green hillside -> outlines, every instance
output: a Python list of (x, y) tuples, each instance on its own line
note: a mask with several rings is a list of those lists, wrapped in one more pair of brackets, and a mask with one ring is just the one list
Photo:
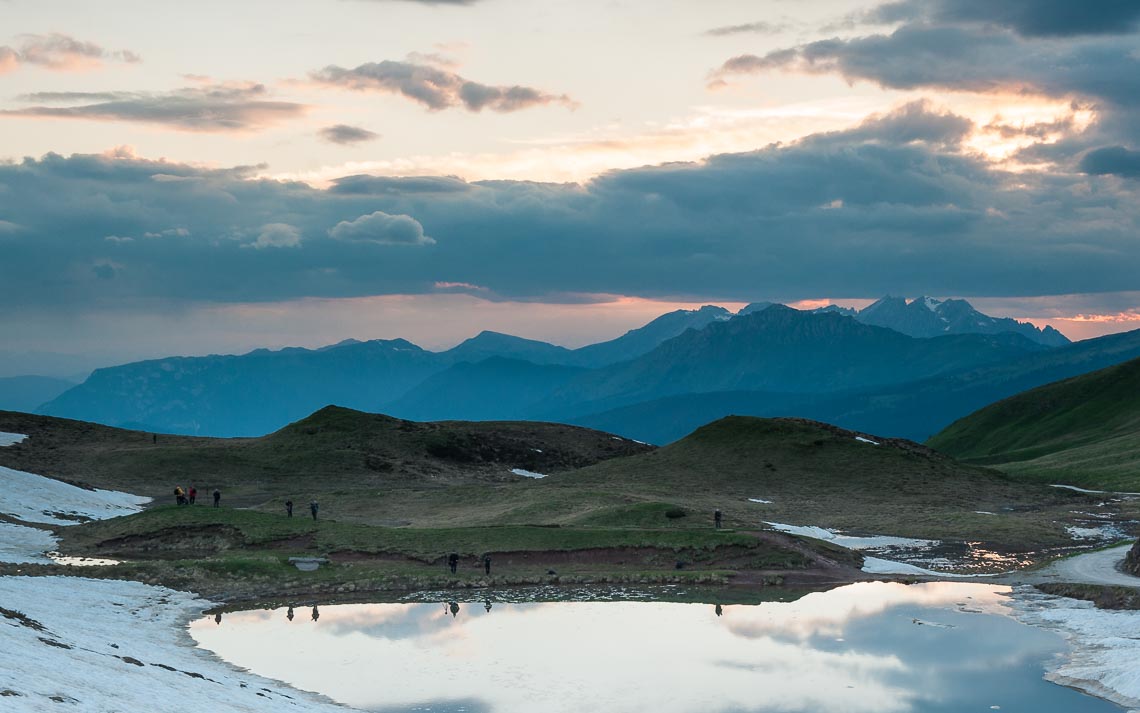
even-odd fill
[(927, 442), (932, 447), (969, 462), (992, 465), (1019, 478), (1050, 483), (1066, 483), (1093, 488), (1132, 491), (1140, 490), (1140, 358), (1122, 364), (1027, 391), (983, 409), (954, 423)]
[(1002, 542), (1013, 548), (1059, 543), (1067, 539), (1055, 518), (1063, 517), (1071, 494), (1049, 488), (1017, 483), (998, 471), (965, 465), (917, 443), (899, 439), (883, 439), (801, 419), (770, 419), (731, 416), (706, 425), (683, 439), (652, 452), (602, 463), (544, 480), (540, 486), (638, 493), (641, 497), (667, 499), (705, 513), (719, 507), (734, 522), (758, 525), (765, 521), (821, 526), (861, 534), (886, 534), (914, 537)]

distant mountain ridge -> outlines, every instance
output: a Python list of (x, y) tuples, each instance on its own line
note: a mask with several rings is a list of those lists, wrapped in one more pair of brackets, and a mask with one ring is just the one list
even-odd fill
[[(613, 340), (574, 349), (486, 330), (446, 351), (430, 352), (404, 339), (360, 341), (351, 339), (319, 349), (256, 350), (241, 356), (171, 357), (97, 370), (87, 381), (43, 405), (41, 413), (114, 425), (193, 435), (260, 436), (329, 404), (417, 419), (543, 419), (577, 423), (618, 408), (634, 418), (638, 404), (717, 393), (794, 394), (794, 398), (773, 397), (773, 403), (787, 403), (789, 410), (764, 415), (804, 415), (804, 405), (825, 395), (890, 388), (947, 373), (1016, 360), (1049, 347), (1051, 332), (1011, 320), (986, 317), (961, 300), (905, 300), (887, 297), (861, 312), (832, 305), (807, 312), (771, 303), (753, 303), (736, 314), (714, 305), (668, 313)], [(636, 423), (617, 424), (619, 433), (642, 432)], [(890, 327), (866, 323), (867, 318), (894, 325)], [(725, 415), (712, 408), (708, 420)], [(703, 399), (706, 408), (717, 401)]]
[(1069, 344), (1070, 340), (1051, 326), (1041, 329), (1029, 323), (1019, 322), (1009, 318), (994, 318), (979, 312), (967, 300), (951, 299), (941, 301), (926, 297), (919, 297), (908, 303), (905, 298), (886, 296), (852, 315), (856, 319), (866, 324), (890, 328), (913, 337), (931, 337), (949, 334), (984, 334), (1015, 333), (1047, 346), (1054, 347)]

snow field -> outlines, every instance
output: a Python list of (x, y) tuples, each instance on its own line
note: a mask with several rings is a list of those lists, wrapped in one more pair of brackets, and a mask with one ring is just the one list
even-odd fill
[(26, 522), (66, 525), (85, 519), (103, 519), (137, 512), (151, 499), (116, 491), (88, 490), (49, 478), (0, 466), (0, 512)]
[(197, 647), (186, 631), (184, 622), (210, 605), (192, 595), (133, 582), (60, 577), (8, 577), (0, 577), (0, 689), (5, 713), (30, 713), (48, 710), (79, 710), (89, 713), (107, 713), (129, 711), (161, 711), (165, 713), (279, 713), (283, 711), (342, 712), (346, 709), (272, 681), (239, 671)]

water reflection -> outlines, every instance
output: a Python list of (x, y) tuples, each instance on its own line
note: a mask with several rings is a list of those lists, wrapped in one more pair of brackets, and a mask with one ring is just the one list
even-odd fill
[(537, 713), (590, 710), (665, 713), (752, 711), (811, 712), (915, 711), (942, 713), (992, 709), (1050, 712), (1119, 711), (1115, 706), (1042, 681), (1043, 662), (1064, 647), (1054, 634), (1023, 626), (1005, 615), (1004, 587), (942, 582), (907, 586), (895, 583), (859, 583), (795, 600), (750, 606), (632, 602), (500, 603), (491, 617), (489, 602), (462, 606), (456, 601), (431, 604), (326, 605), (323, 617), (299, 628), (282, 619), (281, 610), (228, 613), (226, 627), (190, 626), (200, 644), (241, 667), (327, 695), (351, 706), (378, 711), (422, 709)]

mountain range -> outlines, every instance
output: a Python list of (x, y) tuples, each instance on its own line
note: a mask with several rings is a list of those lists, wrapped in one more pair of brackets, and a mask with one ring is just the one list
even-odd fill
[[(613, 340), (576, 349), (485, 331), (447, 351), (430, 352), (402, 339), (343, 342), (319, 349), (258, 350), (239, 356), (178, 357), (140, 362), (95, 371), (87, 381), (41, 406), (41, 413), (114, 425), (193, 435), (259, 436), (330, 404), (417, 420), (546, 420), (598, 427), (647, 442), (665, 443), (680, 437), (699, 425), (728, 414), (808, 417), (879, 433), (923, 439), (960, 417), (1003, 396), (1004, 384), (1041, 385), (1049, 375), (1083, 373), (1080, 360), (1052, 369), (1033, 360), (1065, 362), (1069, 349), (1088, 354), (1086, 371), (1129, 358), (1131, 346), (1118, 349), (1096, 339), (1072, 345), (1056, 330), (983, 315), (963, 300), (884, 298), (861, 311), (832, 307), (806, 312), (770, 303), (754, 303), (734, 314), (716, 305), (668, 313)], [(997, 369), (979, 394), (974, 372)]]

